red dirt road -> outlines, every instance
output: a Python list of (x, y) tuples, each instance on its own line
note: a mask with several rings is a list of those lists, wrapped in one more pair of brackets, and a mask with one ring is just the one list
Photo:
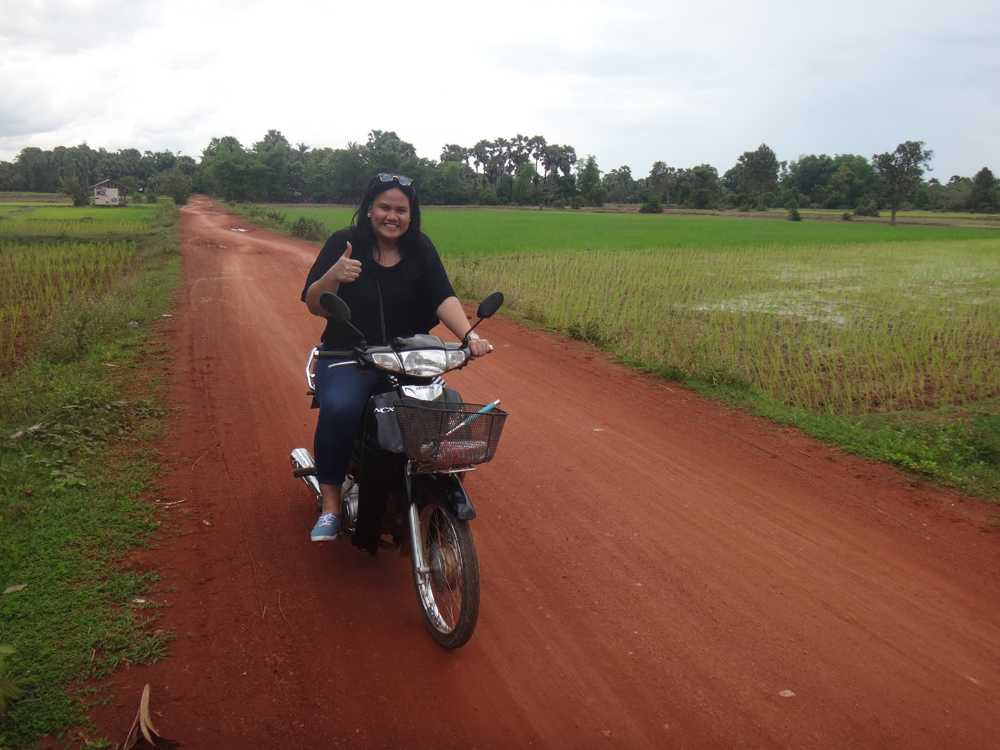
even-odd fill
[(156, 725), (187, 748), (451, 747), (830, 747), (983, 748), (1000, 746), (1000, 533), (991, 533), (989, 506), (907, 481), (906, 477), (611, 363), (588, 347), (495, 318), (481, 326), (498, 351), (449, 380), (468, 400), (501, 398), (511, 414), (496, 461), (471, 475), (468, 486), (480, 515), (474, 527), (482, 569), (482, 614), (472, 642), (459, 652), (444, 652), (424, 633), (406, 560), (387, 553), (372, 559), (345, 542), (310, 544), (313, 504), (288, 467), (289, 449), (310, 444), (315, 417), (304, 394), (302, 360), (323, 326), (297, 299), (317, 246), (257, 230), (235, 233), (231, 226), (248, 226), (201, 198), (181, 212), (185, 283), (167, 334), (177, 357), (170, 375), (173, 411), (164, 445), (163, 495), (183, 502), (163, 511), (165, 530), (138, 562), (162, 572), (163, 625), (177, 633), (168, 659), (112, 677), (113, 704), (97, 712), (99, 728), (114, 741), (125, 736), (145, 681), (151, 683)]

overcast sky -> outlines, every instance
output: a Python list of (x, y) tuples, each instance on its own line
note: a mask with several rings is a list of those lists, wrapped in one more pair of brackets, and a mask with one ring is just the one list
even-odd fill
[(0, 159), (11, 160), (25, 146), (75, 145), (179, 151), (198, 158), (212, 136), (234, 135), (248, 147), (274, 127), (293, 143), (337, 147), (365, 139), (370, 129), (394, 130), (424, 157), (437, 159), (446, 142), (470, 146), (480, 139), (536, 134), (596, 156), (603, 171), (627, 164), (636, 176), (646, 175), (654, 159), (682, 167), (709, 162), (725, 172), (741, 153), (766, 141), (782, 160), (808, 153), (872, 153), (891, 149), (902, 140), (924, 140), (934, 152), (933, 176), (970, 175), (986, 164), (1000, 174), (1000, 4), (996, 0), (939, 2), (713, 2), (549, 2), (545, 0), (380, 2), (209, 0), (0, 0)]

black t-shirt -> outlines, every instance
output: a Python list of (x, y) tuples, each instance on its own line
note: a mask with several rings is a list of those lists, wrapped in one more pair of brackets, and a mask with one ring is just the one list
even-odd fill
[[(361, 261), (361, 274), (354, 282), (339, 285), (338, 295), (350, 306), (353, 324), (363, 331), (369, 344), (384, 344), (396, 337), (427, 333), (438, 321), (436, 311), (441, 302), (455, 294), (438, 254), (430, 239), (423, 234), (412, 253), (402, 252), (400, 262), (392, 267), (383, 267), (374, 260), (371, 249), (353, 227), (332, 234), (324, 245), (308, 274), (302, 294), (303, 302), (308, 288), (334, 265), (346, 248), (347, 241), (352, 242), (352, 258)], [(328, 323), (322, 335), (322, 342), (329, 348), (348, 348), (359, 343), (358, 336), (347, 325)], [(381, 293), (385, 330), (384, 338), (379, 308), (379, 293)]]

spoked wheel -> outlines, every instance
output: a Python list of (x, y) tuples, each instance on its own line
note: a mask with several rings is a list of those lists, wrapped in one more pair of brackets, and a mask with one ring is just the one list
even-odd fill
[(475, 628), (478, 617), (480, 587), (478, 561), (471, 530), (467, 522), (457, 519), (449, 509), (431, 502), (420, 511), (419, 516), (424, 561), (429, 570), (422, 574), (417, 568), (416, 555), (412, 555), (414, 576), (418, 600), (427, 626), (432, 636), (439, 645), (450, 649), (462, 647), (470, 638)]

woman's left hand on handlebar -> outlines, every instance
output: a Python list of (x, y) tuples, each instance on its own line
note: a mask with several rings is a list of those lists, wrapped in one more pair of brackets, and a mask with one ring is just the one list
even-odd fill
[(476, 338), (469, 341), (469, 348), (473, 358), (483, 356), (493, 351), (494, 348), (487, 339), (480, 338)]

